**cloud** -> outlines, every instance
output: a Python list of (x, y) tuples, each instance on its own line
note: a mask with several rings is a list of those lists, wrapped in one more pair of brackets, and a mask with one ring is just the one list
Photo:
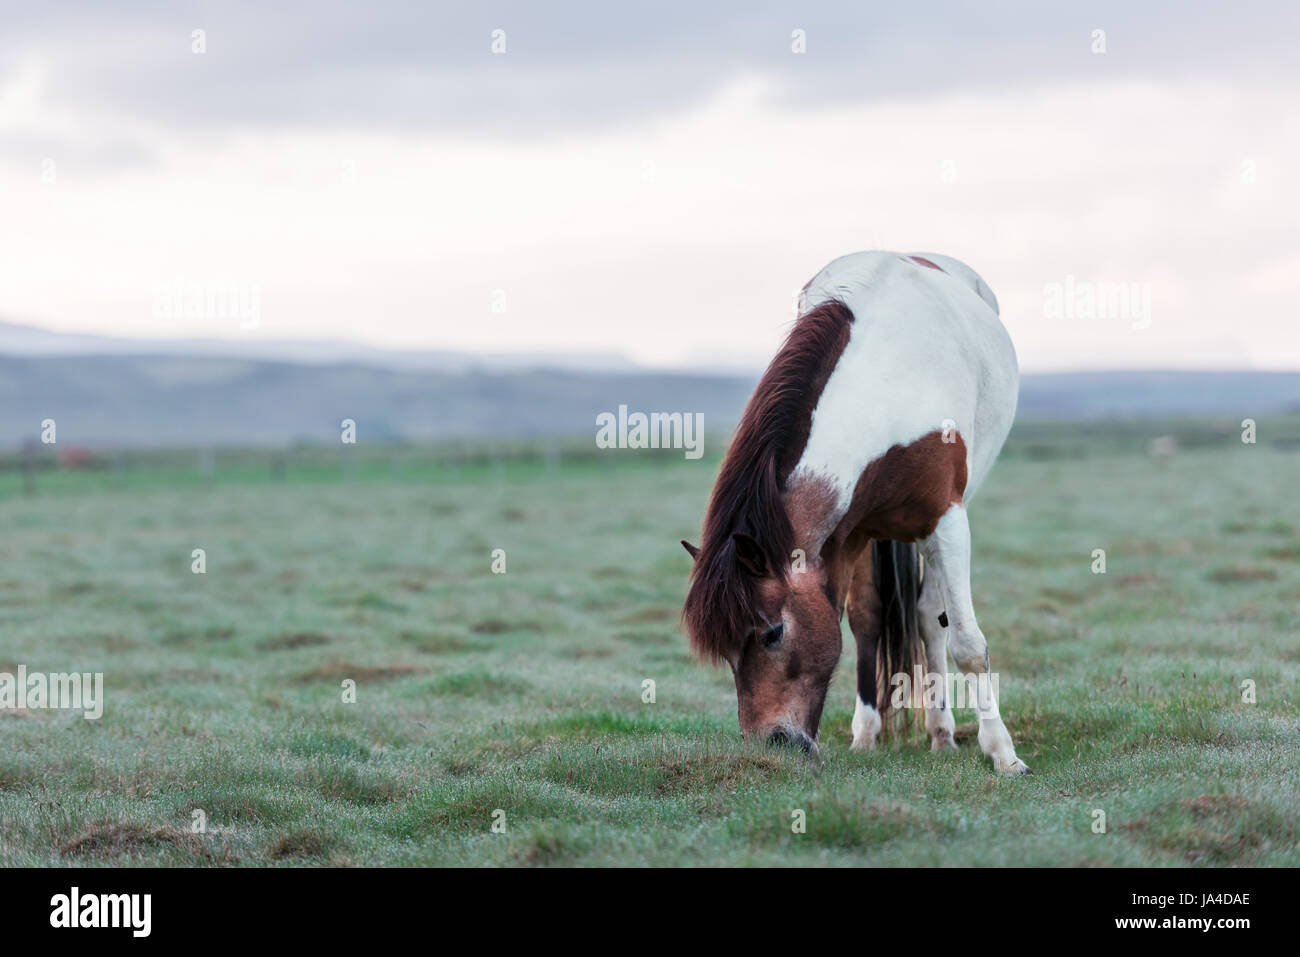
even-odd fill
[[(1169, 82), (1195, 75), (1234, 79), (1297, 75), (1292, 40), (1300, 12), (1276, 3), (1237, 3), (1229, 16), (1209, 4), (1107, 2), (1090, 4), (1087, 14), (1030, 0), (973, 5), (955, 0), (913, 4), (696, 2), (542, 4), (527, 2), (413, 4), (394, 0), (354, 3), (338, 0), (288, 7), (255, 2), (102, 4), (88, 1), (52, 5), (28, 5), (8, 12), (0, 44), (0, 82), (27, 61), (43, 68), (49, 105), (164, 126), (179, 136), (251, 128), (357, 128), (479, 135), (501, 141), (643, 122), (706, 100), (741, 76), (765, 75), (781, 105), (795, 107), (1036, 84), (1144, 77)], [(506, 31), (506, 55), (492, 55), (489, 35), (498, 28)], [(807, 54), (791, 54), (791, 33), (798, 28), (807, 34)], [(1090, 52), (1095, 28), (1107, 31), (1105, 57)], [(205, 30), (207, 53), (192, 54), (190, 33)]]

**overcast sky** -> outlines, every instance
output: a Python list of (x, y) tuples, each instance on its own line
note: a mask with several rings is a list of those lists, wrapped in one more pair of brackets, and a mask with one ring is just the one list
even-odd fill
[[(341, 339), (388, 347), (617, 352), (651, 365), (754, 365), (769, 356), (790, 321), (793, 292), (835, 255), (871, 248), (944, 252), (969, 262), (994, 288), (1026, 371), (1084, 368), (1300, 368), (1299, 4), (1093, 3), (870, 3), (547, 3), (414, 4), (393, 2), (243, 3), (5, 3), (0, 23), (0, 319), (63, 330), (128, 336)], [(175, 290), (256, 291), (257, 324), (230, 317), (167, 315)], [(1055, 315), (1052, 296), (1084, 295), (1104, 283), (1125, 283), (1149, 315)]]

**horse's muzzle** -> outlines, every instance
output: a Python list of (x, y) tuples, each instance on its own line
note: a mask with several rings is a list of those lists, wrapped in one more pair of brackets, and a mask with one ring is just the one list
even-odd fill
[(768, 734), (766, 741), (768, 745), (783, 747), (797, 747), (806, 753), (816, 754), (818, 750), (816, 742), (806, 734), (802, 732), (782, 727), (778, 727)]

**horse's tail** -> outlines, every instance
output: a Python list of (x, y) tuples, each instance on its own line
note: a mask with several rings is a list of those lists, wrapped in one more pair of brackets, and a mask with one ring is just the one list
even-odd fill
[[(907, 674), (909, 683), (915, 684), (915, 668), (920, 665), (924, 673), (925, 653), (918, 623), (918, 602), (921, 584), (919, 553), (915, 544), (886, 540), (873, 540), (871, 561), (873, 582), (879, 602), (880, 620), (876, 659), (876, 707), (883, 720), (894, 711), (895, 675)], [(913, 699), (921, 689), (913, 687)]]

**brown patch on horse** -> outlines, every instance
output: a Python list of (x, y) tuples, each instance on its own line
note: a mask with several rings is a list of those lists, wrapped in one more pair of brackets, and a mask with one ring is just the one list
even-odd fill
[[(764, 565), (768, 574), (782, 576), (794, 545), (794, 531), (782, 497), (783, 486), (807, 443), (814, 408), (849, 338), (854, 316), (847, 306), (835, 300), (821, 304), (798, 319), (759, 382), (746, 407), (726, 455), (710, 499), (682, 617), (696, 653), (707, 660), (732, 659), (755, 622), (754, 567)], [(737, 554), (737, 542), (742, 543), (744, 556)]]
[(914, 255), (907, 257), (912, 261), (923, 266), (943, 272), (944, 272), (943, 268), (923, 257)]
[(885, 454), (869, 464), (857, 482), (849, 508), (833, 529), (825, 528), (826, 515), (833, 515), (838, 494), (829, 479), (821, 476), (800, 476), (786, 494), (787, 509), (794, 529), (796, 546), (804, 548), (810, 558), (818, 554), (826, 567), (826, 594), (837, 611), (844, 609), (855, 562), (872, 539), (912, 542), (928, 537), (951, 505), (961, 502), (967, 482), (966, 447), (960, 433), (952, 432), (946, 442), (942, 431), (936, 430), (909, 444), (892, 446)]
[(946, 441), (942, 431), (936, 430), (907, 445), (894, 445), (885, 454), (868, 465), (856, 485), (851, 504), (833, 537), (850, 546), (873, 539), (915, 542), (931, 535), (943, 514), (953, 505), (961, 503), (968, 480), (966, 446), (959, 433), (952, 432)]

